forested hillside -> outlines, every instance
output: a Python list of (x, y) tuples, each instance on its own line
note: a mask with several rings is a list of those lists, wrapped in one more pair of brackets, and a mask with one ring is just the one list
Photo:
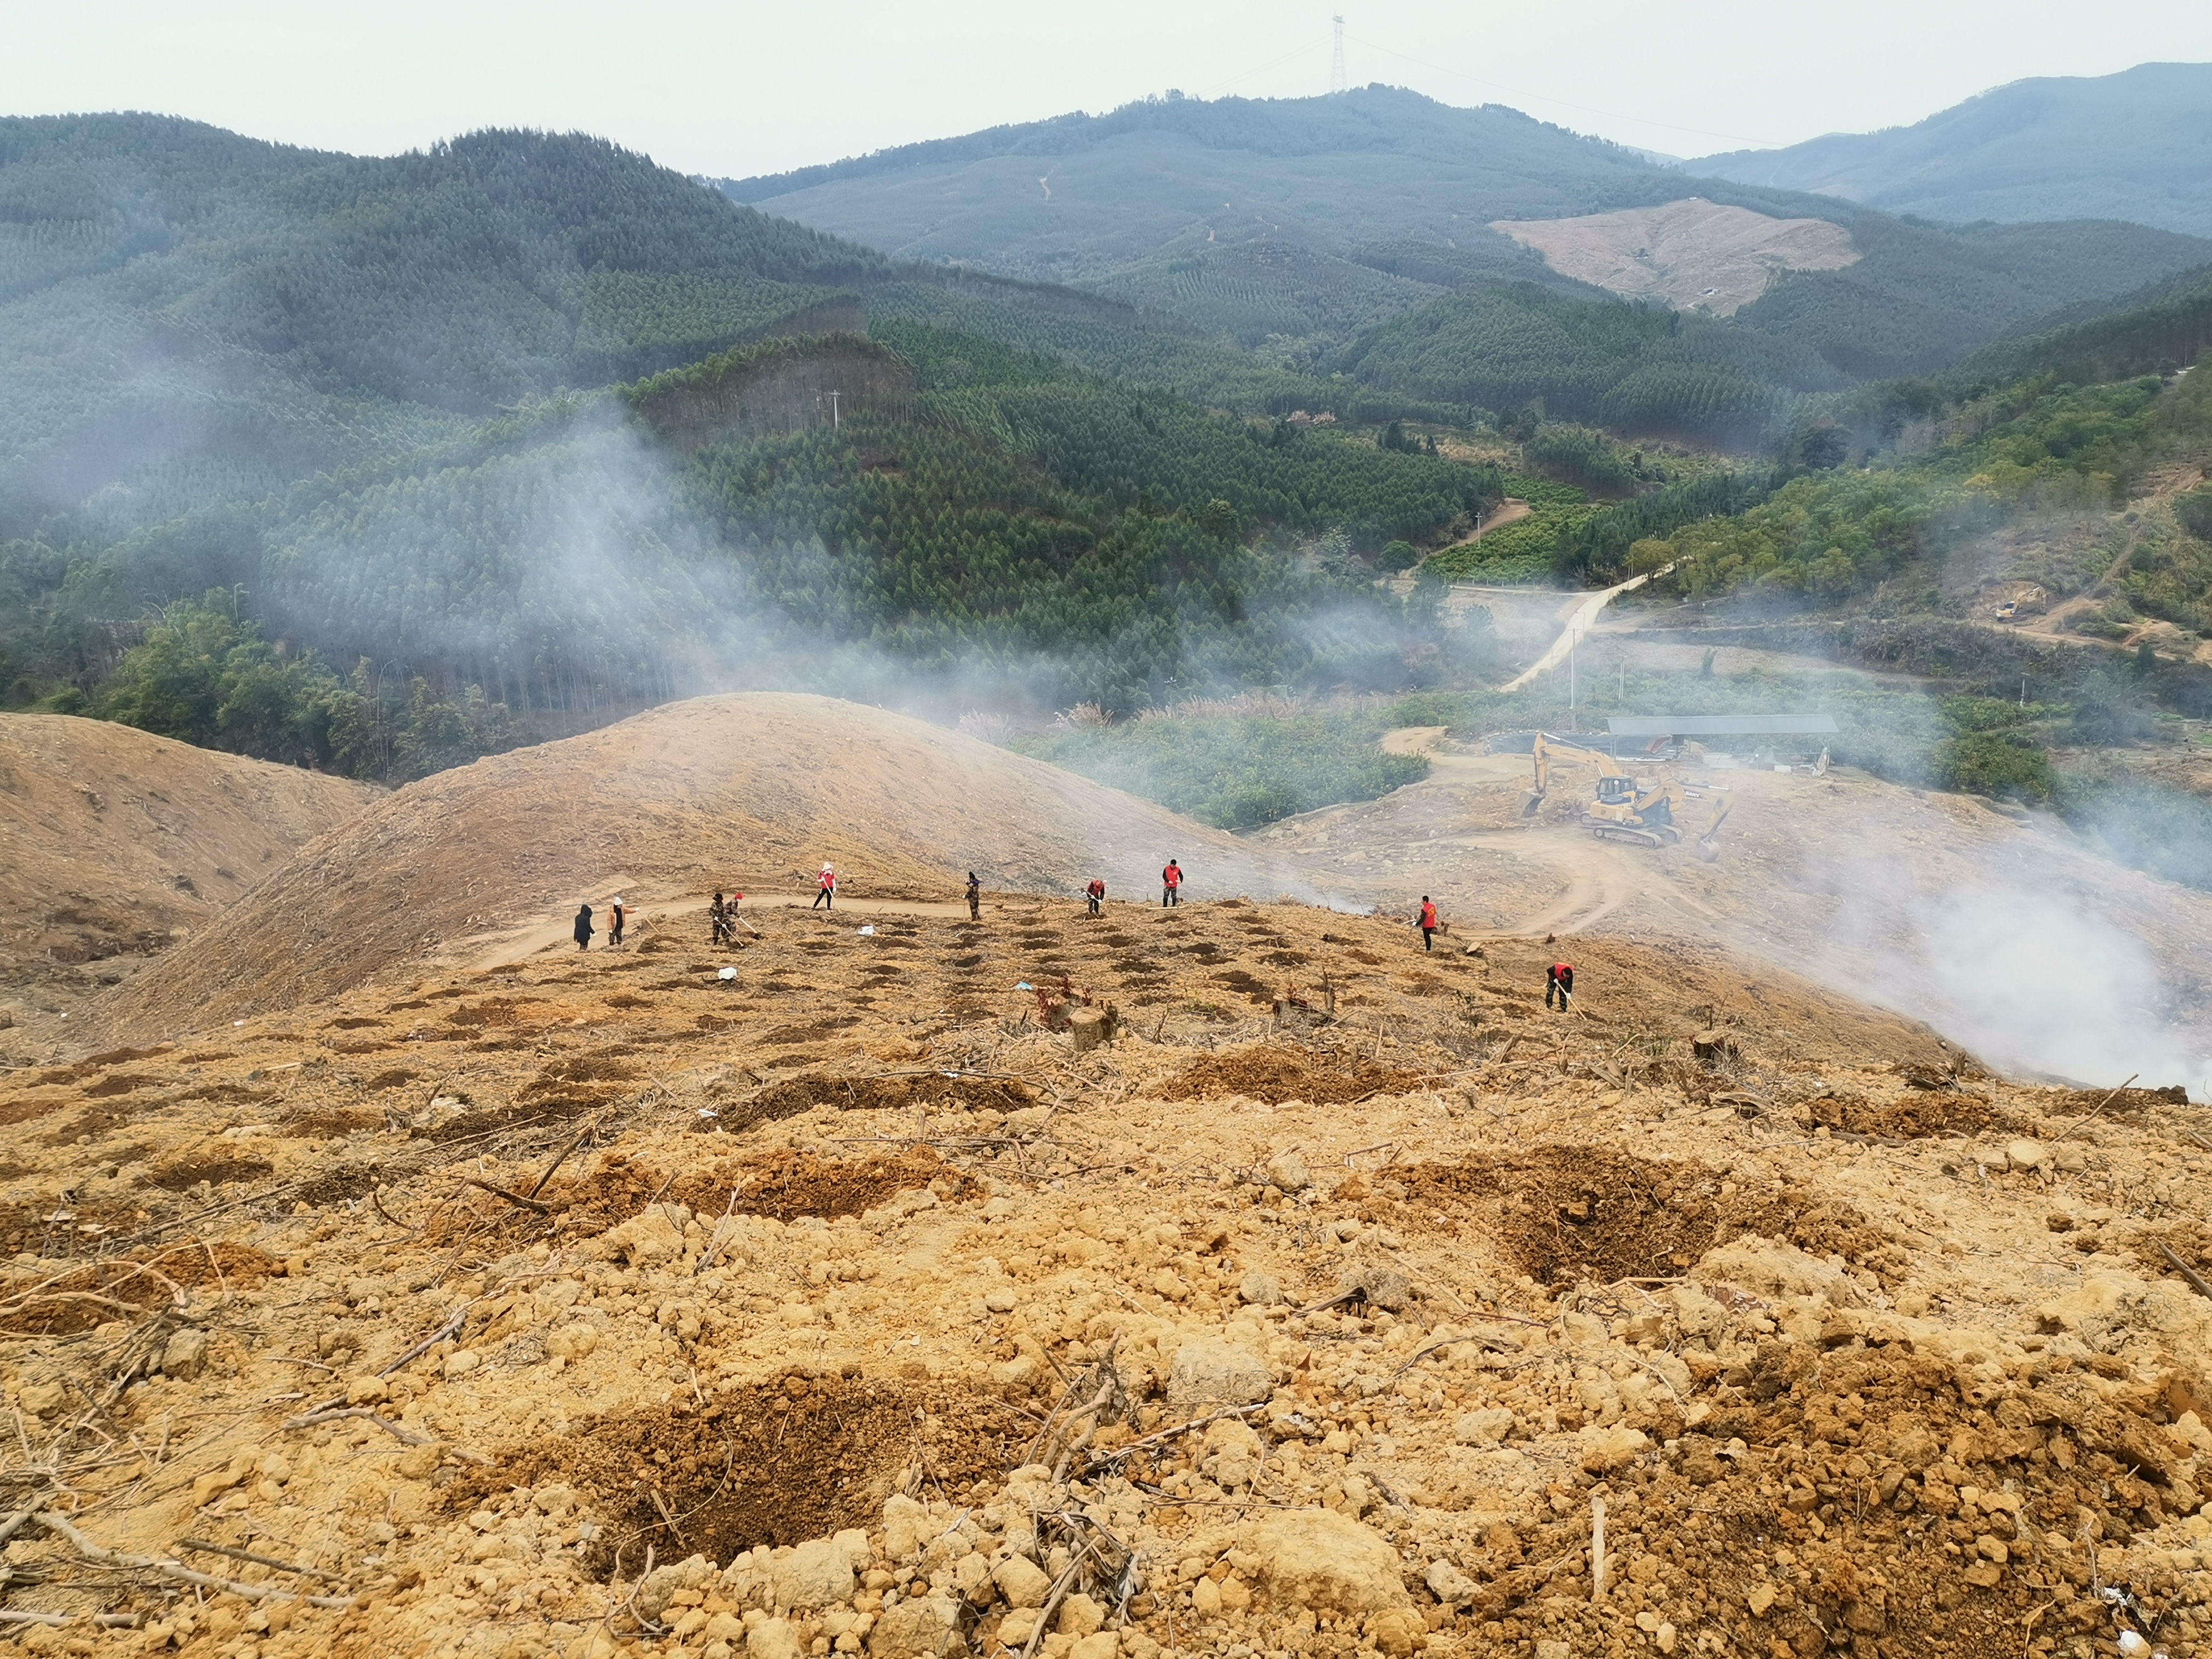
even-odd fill
[(1459, 110), (1407, 91), (1376, 85), (1328, 99), (1146, 100), (1097, 117), (1079, 114), (913, 145), (780, 176), (723, 181), (732, 198), (907, 256), (981, 261), (994, 269), (1055, 282), (1095, 281), (1172, 248), (1243, 244), (1265, 233), (1288, 244), (1338, 255), (1408, 238), (1507, 274), (1540, 269), (1540, 260), (1486, 227), (1492, 218), (1529, 218), (1664, 201), (1680, 193), (1679, 179), (1620, 147), (1572, 134), (1501, 106)]
[[(1678, 599), (1820, 618), (1940, 590), (1961, 539), (2049, 512), (2108, 515), (2193, 441), (2194, 380), (2166, 378), (2202, 343), (2202, 281), (2162, 277), (2123, 314), (2081, 298), (2122, 270), (2162, 270), (2197, 244), (2122, 226), (1941, 234), (1882, 221), (1854, 267), (1785, 283), (1733, 320), (1666, 312), (1485, 267), (1483, 254), (1402, 239), (1338, 268), (1296, 247), (1250, 239), (1157, 269), (1212, 313), (1205, 331), (1160, 325), (1121, 299), (897, 258), (759, 214), (597, 140), (488, 133), (383, 162), (291, 151), (175, 122), (125, 117), (8, 124), (0, 161), (0, 688), (7, 705), (91, 712), (238, 751), (399, 779), (709, 686), (806, 685), (937, 708), (1042, 714), (1083, 702), (1126, 714), (1246, 685), (1315, 695), (1412, 690), (1476, 673), (1494, 636), (1439, 621), (1440, 577), (1602, 579), (1674, 556)], [(2212, 629), (2212, 573), (2193, 496), (2150, 513), (2088, 628)], [(1224, 766), (1183, 726), (1158, 728), (1212, 816), (1243, 823), (1356, 772), (1354, 726), (1325, 721), (1273, 742), (1274, 783)], [(2079, 592), (2112, 561), (2079, 535), (2037, 580)], [(1946, 361), (2010, 321), (2012, 335), (1938, 378), (1869, 380), (1888, 366)], [(1350, 329), (1417, 291), (1438, 295), (1323, 353), (1288, 328)], [(1510, 492), (1536, 511), (1468, 546), (1473, 527)], [(1756, 460), (1634, 445), (1633, 434), (1730, 444)], [(1649, 171), (1583, 145), (1580, 179)], [(1377, 581), (1446, 548), (1402, 601)], [(1506, 136), (1570, 155), (1528, 122)], [(1875, 325), (1911, 313), (1909, 339)]]
[(118, 115), (0, 120), (0, 539), (58, 513), (83, 515), (73, 535), (105, 538), (221, 501), (252, 500), (318, 472), (390, 464), (501, 410), (677, 366), (769, 333), (865, 327), (870, 295), (884, 313), (942, 317), (1113, 371), (1120, 368), (1242, 406), (1297, 406), (1315, 386), (1145, 329), (1112, 301), (937, 267), (915, 266), (752, 210), (610, 143), (575, 135), (483, 132), (396, 158), (363, 159), (289, 149), (167, 118)]
[[(1074, 116), (910, 146), (777, 177), (723, 182), (732, 196), (893, 252), (1081, 285), (1194, 340), (1080, 360), (1236, 406), (1329, 408), (1342, 415), (1416, 403), (1506, 414), (1524, 404), (1638, 432), (1740, 446), (1759, 441), (1799, 396), (1863, 379), (1929, 374), (2045, 313), (2118, 295), (2212, 257), (2212, 242), (2114, 222), (1949, 228), (1907, 222), (1831, 198), (1692, 177), (1503, 108), (1458, 109), (1379, 85), (1325, 100), (1150, 100), (1098, 117)], [(1787, 273), (1729, 322), (1632, 317), (1490, 227), (1493, 220), (1548, 219), (1668, 203), (1696, 194), (1775, 216), (1825, 216), (1846, 228), (1860, 258), (1845, 270)], [(1198, 361), (1199, 340), (1254, 353), (1267, 372)], [(1350, 393), (1313, 378), (1333, 370), (1351, 376)], [(1066, 351), (1034, 328), (1024, 343)]]
[(2193, 269), (2137, 292), (2107, 307), (2075, 307), (2074, 314), (2044, 319), (2045, 326), (2015, 331), (1955, 366), (1948, 379), (1962, 383), (1996, 383), (2045, 373), (2075, 385), (2120, 379), (2147, 373), (2166, 374), (2192, 364), (2212, 339), (2212, 265)]
[(106, 116), (0, 122), (0, 534), (88, 501), (110, 526), (149, 522), (212, 497), (252, 496), (318, 471), (396, 457), (508, 404), (685, 361), (824, 307), (854, 278), (888, 268), (880, 256), (729, 204), (602, 141), (488, 132), (389, 161), (313, 155), (159, 117)]
[(1666, 584), (1696, 597), (1744, 592), (1832, 603), (1879, 595), (1886, 605), (1941, 615), (1968, 609), (1931, 566), (2014, 522), (2059, 517), (2077, 531), (2107, 513), (2125, 518), (2108, 533), (2074, 537), (2076, 560), (2010, 571), (2063, 598), (2104, 581), (2195, 634), (2212, 625), (2212, 593), (2203, 590), (2212, 549), (2196, 548), (2202, 525), (2191, 496), (2147, 503), (2136, 499), (2161, 471), (2188, 478), (2212, 459), (2212, 382), (2194, 373), (2073, 386), (2045, 374), (1969, 397), (1934, 411), (1937, 438), (1930, 451), (1878, 466), (1816, 472), (1789, 481), (1755, 506), (1634, 543), (1623, 562), (1629, 570), (1677, 564)]
[(2039, 77), (2002, 86), (1908, 126), (1863, 134), (1832, 134), (1782, 149), (1725, 153), (1685, 164), (1686, 170), (1771, 187), (1820, 191), (1896, 212), (1949, 221), (2039, 221), (2078, 217), (2116, 218), (2212, 237), (2212, 64), (2161, 62), (2100, 77)]
[(2094, 284), (2116, 247), (2132, 246), (2153, 264), (2186, 241), (2135, 227), (2091, 222), (2029, 228), (1980, 226), (1948, 239), (1889, 221), (1856, 232), (1869, 241), (1864, 258), (1844, 270), (1794, 273), (1726, 321), (1533, 283), (1479, 279), (1359, 336), (1330, 362), (1377, 394), (1511, 411), (1530, 404), (1553, 416), (1599, 422), (1624, 434), (1681, 437), (1745, 449), (1771, 435), (1813, 394), (1838, 392), (1858, 380), (1929, 374)]
[[(0, 678), (15, 702), (110, 713), (199, 741), (371, 771), (447, 763), (467, 750), (708, 685), (801, 684), (956, 702), (963, 696), (1045, 707), (1089, 698), (1126, 710), (1214, 684), (1396, 684), (1405, 678), (1396, 604), (1370, 585), (1372, 555), (1396, 538), (1438, 539), (1472, 524), (1500, 494), (1495, 472), (1364, 440), (1214, 414), (1167, 393), (1123, 387), (1054, 360), (915, 324), (881, 324), (885, 338), (775, 339), (599, 395), (554, 400), (398, 462), (186, 515), (94, 547), (23, 536), (0, 548)], [(832, 382), (844, 395), (834, 422), (811, 388)]]

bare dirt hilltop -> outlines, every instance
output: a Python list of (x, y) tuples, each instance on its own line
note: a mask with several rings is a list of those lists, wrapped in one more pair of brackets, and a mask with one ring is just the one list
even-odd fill
[(308, 840), (365, 809), (382, 793), (372, 786), (208, 750), (108, 722), (60, 715), (0, 714), (0, 1012), (20, 1022), (70, 1007), (87, 992), (121, 977), (179, 938), (204, 928)]
[(1073, 893), (1096, 874), (1117, 895), (1156, 890), (1158, 867), (1172, 855), (1193, 871), (1193, 893), (1278, 893), (1289, 884), (1240, 842), (1137, 799), (950, 731), (878, 708), (805, 694), (748, 694), (702, 698), (665, 706), (598, 732), (491, 758), (410, 785), (319, 841), (220, 926), (197, 935), (155, 975), (118, 988), (86, 1012), (98, 1041), (138, 1043), (334, 994), (376, 977), (506, 959), (565, 936), (578, 904), (621, 896), (648, 915), (699, 910), (712, 890), (807, 894), (823, 860), (838, 869), (841, 901), (954, 902), (972, 868), (988, 888)]
[(1675, 308), (1729, 315), (1761, 295), (1776, 273), (1786, 270), (1835, 270), (1854, 264), (1862, 257), (1844, 228), (1823, 219), (1781, 219), (1697, 198), (1660, 205), (1548, 221), (1493, 222), (1490, 227), (1540, 252), (1555, 270), (1631, 298), (1656, 298)]

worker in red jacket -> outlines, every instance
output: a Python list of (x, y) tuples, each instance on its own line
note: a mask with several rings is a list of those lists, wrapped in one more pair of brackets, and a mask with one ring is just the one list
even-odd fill
[(1575, 970), (1571, 963), (1556, 963), (1548, 969), (1545, 1006), (1551, 1009), (1554, 994), (1558, 996), (1558, 1006), (1561, 1012), (1569, 1011)]
[(1093, 878), (1086, 887), (1087, 910), (1090, 916), (1096, 917), (1101, 915), (1103, 902), (1106, 893), (1106, 888), (1103, 879)]
[(1162, 871), (1164, 908), (1176, 908), (1179, 906), (1179, 891), (1183, 878), (1178, 861), (1171, 858)]
[(1437, 910), (1428, 895), (1423, 895), (1417, 922), (1423, 937), (1425, 951), (1432, 951), (1434, 937), (1438, 927)]

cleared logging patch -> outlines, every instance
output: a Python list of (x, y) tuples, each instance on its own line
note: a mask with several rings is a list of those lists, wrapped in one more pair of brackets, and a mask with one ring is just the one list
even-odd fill
[(676, 1561), (696, 1552), (722, 1565), (742, 1551), (764, 1544), (786, 1545), (879, 1521), (884, 1501), (903, 1480), (962, 1496), (997, 1480), (1018, 1460), (1033, 1423), (998, 1402), (934, 1385), (848, 1376), (810, 1377), (797, 1373), (724, 1393), (705, 1405), (652, 1409), (596, 1419), (574, 1435), (511, 1449), (495, 1468), (450, 1488), (448, 1503), (473, 1504), (514, 1486), (558, 1480), (592, 1494), (601, 1514), (601, 1536), (587, 1566), (599, 1578), (638, 1573), (649, 1545), (658, 1560)]
[(1316, 1104), (1349, 1103), (1381, 1093), (1404, 1093), (1421, 1085), (1421, 1073), (1376, 1066), (1325, 1052), (1282, 1047), (1258, 1046), (1212, 1054), (1152, 1091), (1158, 1098), (1205, 1099), (1239, 1095), (1277, 1105), (1296, 1098)]
[(1532, 1278), (1547, 1284), (1679, 1277), (1710, 1249), (1747, 1233), (1784, 1240), (1818, 1255), (1836, 1253), (1878, 1268), (1895, 1268), (1905, 1259), (1887, 1237), (1848, 1206), (1820, 1200), (1801, 1188), (1744, 1189), (1723, 1197), (1721, 1173), (1698, 1162), (1657, 1163), (1586, 1146), (1540, 1146), (1525, 1157), (1477, 1158), (1457, 1165), (1423, 1165), (1392, 1173), (1407, 1188), (1407, 1206), (1417, 1215), (1443, 1212), (1450, 1226), (1474, 1224)]

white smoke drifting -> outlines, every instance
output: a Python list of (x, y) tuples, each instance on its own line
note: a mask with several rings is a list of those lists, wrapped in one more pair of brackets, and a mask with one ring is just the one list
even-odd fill
[[(1828, 945), (1807, 970), (1854, 995), (1921, 1019), (2002, 1073), (2112, 1088), (2133, 1075), (2146, 1087), (2186, 1083), (2195, 1097), (2203, 1098), (2212, 1066), (2212, 1034), (2190, 1029), (2173, 1005), (2174, 965), (2127, 922), (2067, 895), (2079, 882), (2036, 878), (2045, 848), (2014, 844), (2014, 867), (1923, 890), (1904, 861), (1870, 858), (1845, 872)], [(2142, 882), (2134, 872), (2112, 871), (2118, 884)]]
[(2062, 898), (1997, 887), (1955, 891), (1941, 902), (1924, 929), (1923, 957), (1934, 998), (1948, 1010), (1942, 1027), (1992, 1064), (2112, 1086), (2132, 1074), (2153, 1087), (2185, 1080), (2197, 1097), (2203, 1097), (2208, 1058), (2158, 1006), (2164, 977), (2146, 941)]

